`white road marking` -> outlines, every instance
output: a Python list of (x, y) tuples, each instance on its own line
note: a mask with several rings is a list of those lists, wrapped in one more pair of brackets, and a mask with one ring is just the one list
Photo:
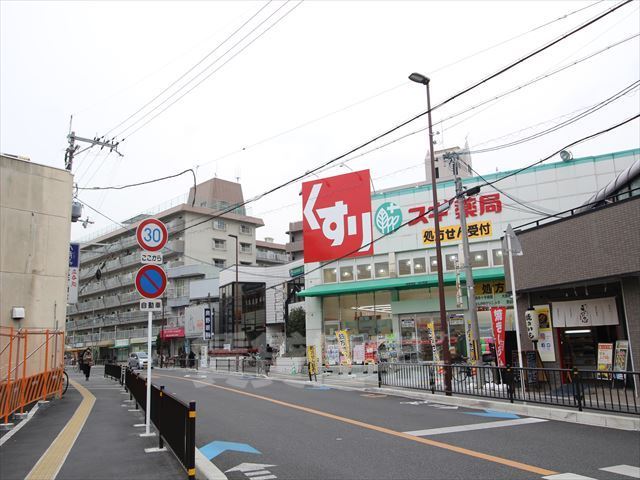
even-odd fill
[(523, 418), (521, 419), (505, 420), (501, 421), (489, 422), (437, 428), (423, 430), (403, 432), (414, 436), (428, 436), (451, 433), (467, 431), (506, 427), (527, 424), (545, 422), (548, 420), (536, 418)]
[(556, 474), (542, 477), (543, 479), (548, 480), (597, 480), (592, 477), (588, 477), (577, 474), (571, 473), (559, 473), (561, 474)]
[(268, 475), (272, 473), (267, 470), (259, 470), (261, 471), (245, 472), (245, 474), (246, 476), (251, 477), (257, 476)]
[(252, 480), (271, 480), (276, 479), (278, 478), (274, 475), (263, 475), (265, 476), (253, 477)]
[(640, 467), (638, 467), (627, 465), (618, 465), (604, 468), (600, 468), (600, 470), (604, 471), (618, 474), (626, 476), (633, 478), (640, 479)]

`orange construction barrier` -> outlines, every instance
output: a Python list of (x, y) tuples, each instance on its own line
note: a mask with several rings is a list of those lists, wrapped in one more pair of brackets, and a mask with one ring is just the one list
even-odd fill
[(0, 421), (6, 424), (9, 420), (9, 416), (18, 411), (23, 414), (25, 407), (35, 402), (56, 395), (60, 397), (62, 393), (64, 374), (64, 332), (44, 329), (16, 329), (12, 327), (0, 327)]

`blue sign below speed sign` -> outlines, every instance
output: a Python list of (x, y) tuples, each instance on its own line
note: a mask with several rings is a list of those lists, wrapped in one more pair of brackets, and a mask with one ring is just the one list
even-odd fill
[(138, 270), (135, 280), (136, 288), (141, 295), (146, 298), (156, 298), (162, 295), (167, 286), (167, 277), (162, 267), (155, 265), (146, 265)]

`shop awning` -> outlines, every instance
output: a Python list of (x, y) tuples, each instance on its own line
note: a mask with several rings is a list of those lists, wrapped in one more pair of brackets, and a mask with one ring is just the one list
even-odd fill
[[(437, 274), (431, 275), (410, 276), (402, 277), (350, 282), (325, 284), (312, 287), (302, 291), (297, 295), (303, 297), (318, 297), (356, 293), (361, 293), (385, 290), (402, 289), (414, 289), (438, 286)], [(473, 273), (474, 281), (478, 282), (483, 281), (495, 280), (504, 278), (504, 269), (500, 267), (474, 269)], [(455, 272), (448, 272), (443, 275), (444, 285), (455, 285), (456, 281), (456, 277)], [(460, 275), (461, 281), (465, 281), (465, 275), (462, 271)]]

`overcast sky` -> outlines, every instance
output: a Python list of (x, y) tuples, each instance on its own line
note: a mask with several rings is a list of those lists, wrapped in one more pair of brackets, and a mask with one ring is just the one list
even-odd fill
[[(613, 2), (569, 2), (303, 1), (279, 2), (55, 2), (0, 2), (1, 35), (0, 96), (0, 151), (30, 157), (34, 162), (63, 168), (70, 114), (77, 136), (119, 135), (121, 156), (94, 149), (76, 157), (73, 170), (79, 187), (125, 185), (196, 168), (198, 183), (215, 176), (241, 182), (247, 200), (365, 142), (426, 108), (425, 88), (406, 79), (414, 71), (430, 76), (434, 105), (617, 4)], [(640, 78), (640, 42), (637, 37), (503, 98), (448, 121), (443, 119), (640, 32), (639, 2), (633, 2), (508, 72), (433, 112), (438, 149), (468, 144), (472, 150), (502, 144), (542, 131), (615, 94)], [(638, 114), (640, 99), (637, 89), (574, 124), (521, 145), (472, 156), (474, 168), (482, 173), (506, 170), (530, 164), (574, 140)], [(428, 148), (425, 131), (348, 162), (349, 169), (370, 169), (376, 190), (424, 180), (423, 161)], [(193, 179), (189, 174), (129, 191), (79, 192), (79, 198), (117, 222), (187, 193)], [(249, 213), (264, 219), (266, 226), (257, 231), (258, 238), (271, 237), (285, 243), (288, 222), (301, 219), (300, 184), (295, 184), (250, 205)], [(571, 148), (574, 158), (639, 147), (639, 124), (637, 120), (606, 135)], [(105, 218), (85, 208), (94, 226), (72, 228), (73, 239), (114, 225)], [(214, 53), (151, 105), (118, 128), (112, 129), (156, 96), (218, 46)], [(361, 153), (426, 126), (426, 116), (365, 149)], [(211, 76), (148, 124), (135, 130), (211, 72)], [(172, 94), (172, 98), (138, 123), (131, 124)], [(348, 170), (338, 166), (321, 174), (328, 177)], [(181, 91), (176, 90), (213, 63), (211, 67)], [(241, 28), (262, 7), (257, 16)]]

